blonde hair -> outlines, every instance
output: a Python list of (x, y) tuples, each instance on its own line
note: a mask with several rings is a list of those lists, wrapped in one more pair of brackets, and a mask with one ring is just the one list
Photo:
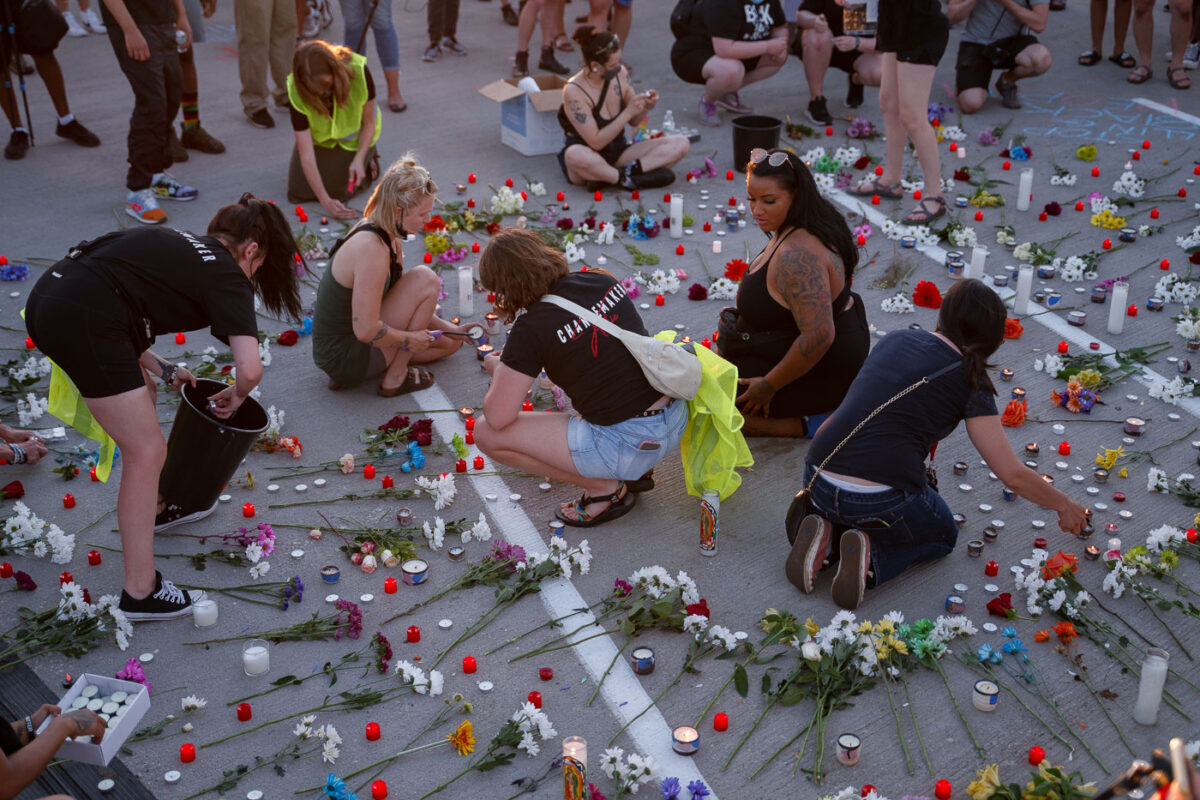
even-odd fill
[[(411, 209), (418, 205), (424, 197), (437, 194), (437, 186), (426, 169), (417, 163), (415, 154), (410, 151), (391, 164), (380, 177), (364, 211), (365, 217), (385, 231), (392, 238), (400, 236), (396, 220), (396, 211)], [(417, 233), (417, 231), (405, 231), (405, 233)]]
[(293, 79), (301, 99), (324, 116), (332, 116), (332, 108), (327, 107), (316, 82), (317, 78), (329, 75), (333, 77), (332, 92), (334, 103), (339, 106), (346, 104), (353, 75), (350, 63), (353, 52), (347, 47), (318, 40), (311, 40), (300, 45), (295, 51), (293, 59)]

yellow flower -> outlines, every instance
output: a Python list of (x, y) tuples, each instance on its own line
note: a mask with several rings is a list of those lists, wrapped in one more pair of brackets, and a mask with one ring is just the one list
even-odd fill
[(1128, 471), (1126, 467), (1123, 467), (1119, 470), (1118, 475), (1121, 478), (1128, 478)]
[(978, 771), (976, 780), (970, 783), (967, 788), (967, 792), (973, 800), (988, 800), (995, 789), (1001, 785), (998, 773), (998, 764), (991, 764)]
[(878, 634), (886, 636), (894, 633), (896, 629), (895, 623), (889, 619), (882, 619), (875, 625), (874, 630)]
[(1105, 448), (1102, 454), (1098, 454), (1095, 461), (1097, 465), (1110, 470), (1115, 464), (1125, 453), (1122, 445), (1115, 449), (1111, 449)]
[(906, 642), (893, 636), (888, 636), (888, 645), (899, 654), (904, 655), (908, 655), (908, 648)]
[(466, 756), (473, 753), (475, 749), (476, 740), (473, 732), (473, 723), (469, 720), (464, 720), (456, 729), (453, 733), (447, 735), (446, 737), (455, 749), (459, 756)]
[(868, 634), (872, 632), (873, 628), (872, 624), (869, 620), (865, 620), (858, 624), (858, 632), (861, 634)]
[(807, 618), (804, 623), (804, 629), (810, 637), (816, 635), (820, 630), (820, 625), (810, 618)]
[(1084, 387), (1090, 389), (1094, 388), (1100, 384), (1103, 376), (1098, 370), (1092, 369), (1085, 369), (1080, 371), (1073, 377)]
[(880, 642), (876, 644), (876, 657), (877, 661), (882, 662), (886, 661), (890, 653), (885, 643)]
[(1200, 513), (1197, 513), (1194, 517), (1192, 525), (1193, 528), (1200, 528)]

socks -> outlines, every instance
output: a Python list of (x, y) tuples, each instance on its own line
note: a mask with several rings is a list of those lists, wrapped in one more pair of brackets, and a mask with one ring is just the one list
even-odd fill
[(13, 128), (13, 133), (23, 133), (28, 134), (28, 129), (23, 126), (17, 126)]
[(65, 126), (69, 124), (75, 120), (73, 113), (68, 113), (66, 116), (58, 118), (58, 124)]
[(183, 93), (181, 100), (181, 105), (183, 116), (183, 123), (182, 125), (184, 130), (198, 126), (200, 121), (198, 107), (198, 94), (194, 93)]

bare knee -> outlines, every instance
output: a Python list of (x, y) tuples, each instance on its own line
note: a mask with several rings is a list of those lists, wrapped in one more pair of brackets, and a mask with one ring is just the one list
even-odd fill
[(666, 149), (670, 159), (670, 164), (676, 163), (684, 158), (690, 151), (690, 142), (687, 137), (680, 135), (675, 135), (667, 137)]
[(960, 112), (967, 114), (971, 114), (975, 113), (981, 109), (986, 101), (987, 95), (987, 90), (980, 88), (972, 88), (960, 92), (957, 99)]
[(898, 97), (894, 91), (888, 91), (881, 86), (879, 94), (879, 101), (881, 112), (886, 116), (896, 116), (899, 112)]
[(832, 52), (833, 46), (833, 38), (832, 33), (828, 28), (823, 32), (819, 32), (814, 28), (803, 31), (801, 39), (805, 61), (811, 49), (814, 54), (824, 54), (826, 62)]
[(1035, 44), (1024, 49), (1017, 57), (1018, 63), (1023, 62), (1023, 66), (1035, 75), (1041, 75), (1048, 71), (1052, 64), (1052, 54), (1048, 48), (1040, 44)]
[(880, 86), (882, 77), (881, 62), (880, 58), (874, 58), (863, 56), (856, 61), (854, 66), (860, 85), (876, 87)]
[(722, 89), (740, 86), (745, 74), (745, 67), (739, 60), (720, 58), (715, 58), (710, 61), (706, 83), (710, 86)]
[(436, 298), (441, 286), (438, 276), (435, 272), (428, 267), (422, 264), (412, 268), (409, 272), (412, 285), (412, 289), (419, 292), (423, 295), (431, 293)]
[(488, 424), (486, 417), (481, 416), (476, 419), (476, 424), (473, 432), (476, 446), (486, 455), (491, 456), (498, 448), (497, 446), (498, 432)]
[(922, 125), (928, 127), (929, 123), (927, 115), (927, 110), (924, 108), (915, 108), (898, 105), (898, 114), (901, 122), (911, 135), (915, 135)]

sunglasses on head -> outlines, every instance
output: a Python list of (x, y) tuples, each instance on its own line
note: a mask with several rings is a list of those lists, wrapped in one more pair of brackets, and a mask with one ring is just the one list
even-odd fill
[(788, 161), (789, 154), (785, 151), (778, 151), (770, 153), (766, 150), (762, 148), (755, 148), (750, 151), (750, 159), (752, 163), (757, 164), (762, 163), (765, 159), (769, 165), (773, 167), (778, 167)]

